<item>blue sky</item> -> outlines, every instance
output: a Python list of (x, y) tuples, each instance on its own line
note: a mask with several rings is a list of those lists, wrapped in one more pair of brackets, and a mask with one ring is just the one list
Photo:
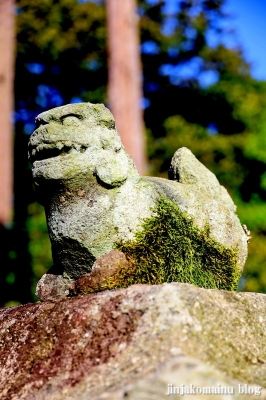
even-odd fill
[(227, 0), (224, 10), (231, 15), (230, 22), (231, 26), (235, 29), (235, 37), (237, 42), (241, 45), (244, 50), (244, 53), (247, 60), (252, 63), (252, 75), (257, 79), (262, 80), (266, 80), (266, 0)]
[[(234, 29), (234, 34), (225, 35), (224, 40), (225, 44), (230, 47), (241, 47), (244, 52), (245, 59), (251, 64), (251, 72), (254, 78), (266, 81), (266, 0), (225, 0), (223, 11), (229, 16), (224, 21), (223, 26), (229, 31)], [(171, 14), (176, 11), (179, 7), (180, 0), (166, 0), (165, 10)], [(185, 65), (185, 75), (197, 74), (196, 70), (193, 66)], [(215, 77), (210, 76), (203, 79), (203, 87), (205, 79), (207, 84), (213, 83), (215, 81)], [(209, 35), (210, 45), (215, 45), (217, 37)], [(160, 0), (146, 0), (151, 4), (156, 4)], [(163, 74), (169, 74), (174, 72), (168, 71), (162, 71)], [(180, 74), (180, 67), (178, 70), (178, 74)], [(167, 26), (169, 29), (169, 24)]]

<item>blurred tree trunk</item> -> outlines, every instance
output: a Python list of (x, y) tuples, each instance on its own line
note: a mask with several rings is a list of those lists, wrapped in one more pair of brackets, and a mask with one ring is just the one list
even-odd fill
[(13, 103), (13, 91), (14, 69), (14, 45), (15, 41), (14, 16), (14, 10), (15, 4), (14, 0), (0, 0), (0, 185), (1, 189), (0, 198), (0, 223), (6, 225), (11, 222), (13, 190), (13, 125), (12, 121)]
[(136, 14), (136, 0), (106, 0), (107, 12), (108, 41), (109, 55), (108, 99), (111, 110), (115, 118), (117, 128), (127, 152), (131, 155), (141, 175), (145, 172), (146, 167), (143, 128), (144, 130), (143, 117), (143, 113), (140, 106), (142, 95), (141, 63), (140, 58), (138, 26), (138, 18)]

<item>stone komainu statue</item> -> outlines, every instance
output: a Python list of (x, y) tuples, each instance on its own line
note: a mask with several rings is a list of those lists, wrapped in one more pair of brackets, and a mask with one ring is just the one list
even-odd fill
[(195, 225), (200, 229), (208, 226), (209, 237), (226, 248), (237, 250), (237, 268), (242, 271), (247, 255), (247, 238), (235, 212), (236, 208), (227, 192), (212, 173), (200, 163), (188, 149), (182, 147), (174, 154), (169, 171), (169, 180), (160, 178), (140, 177), (132, 160), (126, 152), (122, 144), (111, 112), (101, 104), (81, 103), (55, 108), (41, 114), (36, 119), (36, 129), (29, 140), (29, 158), (32, 164), (33, 179), (38, 201), (44, 206), (52, 248), (54, 265), (53, 272), (65, 279), (76, 279), (85, 274), (90, 273), (95, 262), (98, 258), (117, 248), (117, 243), (133, 241), (137, 232), (143, 229), (142, 222), (155, 216), (158, 199), (164, 197), (193, 219)]

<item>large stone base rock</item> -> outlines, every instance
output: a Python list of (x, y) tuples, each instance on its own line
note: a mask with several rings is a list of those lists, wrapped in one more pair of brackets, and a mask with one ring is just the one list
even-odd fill
[[(201, 289), (188, 284), (173, 283), (154, 286), (136, 285), (124, 290), (103, 292), (95, 294), (4, 309), (0, 310), (0, 358), (1, 362), (0, 393), (1, 400), (25, 399), (30, 400), (98, 400), (102, 399), (115, 400), (126, 398), (132, 400), (156, 400), (167, 398), (168, 385), (179, 386), (234, 388), (234, 395), (215, 394), (206, 396), (190, 394), (181, 397), (187, 399), (221, 399), (259, 398), (255, 394), (257, 389), (261, 391), (260, 399), (266, 399), (266, 378), (266, 333), (265, 329), (266, 311), (266, 296), (262, 294), (229, 292)], [(244, 396), (239, 392), (239, 388), (250, 392)], [(172, 398), (179, 398), (176, 393)]]
[[(170, 355), (166, 361), (160, 364), (153, 373), (147, 374), (128, 385), (123, 387), (119, 391), (102, 393), (100, 396), (93, 399), (94, 400), (106, 399), (111, 400), (120, 400), (124, 399), (131, 400), (159, 400), (168, 399), (171, 395), (173, 399), (200, 400), (232, 400), (255, 399), (260, 395), (259, 399), (264, 398), (266, 391), (260, 387), (255, 385), (249, 385), (226, 376), (219, 370), (194, 358), (181, 354), (177, 356)], [(176, 353), (178, 349), (173, 348), (171, 352)]]

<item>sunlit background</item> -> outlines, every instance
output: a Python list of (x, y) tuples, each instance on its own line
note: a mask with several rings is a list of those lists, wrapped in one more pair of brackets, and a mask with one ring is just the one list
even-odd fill
[(258, 0), (251, 1), (249, 0), (228, 0), (225, 4), (225, 11), (231, 16), (229, 26), (235, 30), (235, 42), (243, 48), (245, 56), (248, 62), (252, 62), (251, 71), (253, 77), (259, 80), (266, 80), (266, 58), (265, 54), (266, 46), (266, 32), (265, 28), (266, 10), (266, 2)]

